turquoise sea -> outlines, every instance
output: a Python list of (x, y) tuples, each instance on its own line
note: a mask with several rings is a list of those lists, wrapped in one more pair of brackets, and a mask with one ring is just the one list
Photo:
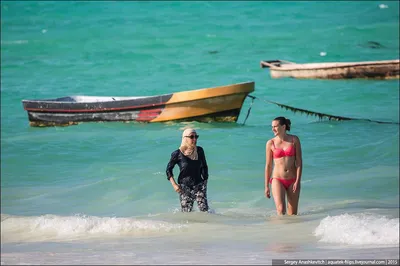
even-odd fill
[[(368, 121), (330, 121), (283, 109), (267, 101), (273, 101), (295, 107), (335, 115), (384, 121), (399, 122), (399, 80), (317, 80), (271, 79), (268, 69), (260, 69), (259, 60), (279, 59), (301, 63), (320, 62), (387, 60), (399, 58), (399, 1), (393, 1), (276, 1), (167, 2), (163, 1), (1, 1), (1, 264), (115, 264), (258, 264), (269, 265), (275, 259), (393, 259), (399, 259), (399, 124), (376, 124)], [(22, 106), (22, 99), (52, 98), (73, 95), (110, 96), (149, 96), (246, 82), (255, 81), (254, 103), (247, 97), (237, 123), (85, 123), (68, 127), (33, 128), (29, 126), (27, 115)], [(271, 120), (283, 115), (292, 120), (291, 133), (300, 137), (303, 150), (303, 167), (302, 188), (298, 216), (277, 216), (273, 200), (264, 197), (265, 142), (272, 137)], [(165, 169), (171, 154), (180, 144), (182, 129), (189, 125), (196, 128), (200, 136), (198, 144), (205, 149), (209, 167), (208, 198), (212, 213), (201, 213), (196, 209), (191, 213), (180, 213), (178, 196), (166, 178)], [(243, 126), (250, 105), (250, 115)]]

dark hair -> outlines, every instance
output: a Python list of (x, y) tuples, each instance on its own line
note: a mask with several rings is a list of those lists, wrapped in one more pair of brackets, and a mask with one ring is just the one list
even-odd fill
[(282, 117), (277, 117), (273, 120), (276, 121), (278, 121), (281, 126), (285, 125), (286, 126), (286, 130), (289, 131), (290, 131), (291, 122), (290, 119), (288, 119), (284, 117), (280, 116)]

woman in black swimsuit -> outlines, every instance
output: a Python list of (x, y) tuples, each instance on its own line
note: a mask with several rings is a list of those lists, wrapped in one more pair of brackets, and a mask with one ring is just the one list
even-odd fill
[[(190, 128), (183, 131), (181, 146), (171, 154), (171, 157), (166, 169), (167, 178), (171, 183), (175, 191), (179, 193), (182, 212), (190, 212), (193, 208), (194, 200), (196, 200), (200, 211), (204, 212), (208, 212), (207, 191), (208, 168), (204, 151), (202, 147), (196, 145), (199, 136), (194, 129)], [(178, 164), (180, 171), (178, 178), (178, 183), (176, 183), (173, 174), (173, 169), (176, 164)]]

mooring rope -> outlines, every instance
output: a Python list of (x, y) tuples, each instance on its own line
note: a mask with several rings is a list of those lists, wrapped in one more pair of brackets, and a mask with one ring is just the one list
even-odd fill
[(256, 99), (256, 97), (250, 95), (246, 95), (252, 99), (251, 103), (249, 108), (245, 119), (242, 125), (244, 125), (246, 121), (249, 116), (251, 109), (252, 106), (254, 102), (254, 99)]
[[(315, 116), (322, 120), (323, 118), (327, 118), (329, 120), (339, 121), (346, 120), (359, 120), (377, 123), (384, 124), (399, 124), (399, 122), (381, 121), (374, 120), (361, 118), (355, 118), (340, 116), (333, 115), (317, 112), (299, 108), (294, 107), (283, 104), (268, 100), (259, 98), (251, 95), (247, 95), (247, 97), (251, 98), (252, 100), (251, 106), (253, 103), (255, 98), (256, 99), (269, 103), (274, 104), (284, 109), (289, 110), (295, 113), (297, 112), (304, 113), (308, 115)], [(250, 112), (251, 107), (250, 105), (245, 121), (243, 122), (243, 126), (246, 121), (248, 117)]]

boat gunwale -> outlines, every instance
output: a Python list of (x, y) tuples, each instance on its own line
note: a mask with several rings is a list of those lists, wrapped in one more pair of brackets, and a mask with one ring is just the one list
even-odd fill
[(105, 112), (113, 112), (121, 110), (124, 111), (129, 111), (139, 109), (145, 109), (150, 107), (154, 107), (155, 108), (160, 106), (173, 105), (184, 103), (188, 103), (197, 101), (205, 99), (210, 99), (228, 96), (231, 95), (245, 94), (249, 94), (249, 92), (239, 92), (237, 93), (227, 94), (198, 99), (175, 102), (169, 104), (165, 102), (163, 103), (152, 104), (136, 106), (118, 107), (113, 108), (93, 109), (77, 109), (73, 110), (61, 109), (53, 109), (33, 108), (29, 108), (25, 109), (26, 111), (33, 112), (37, 112), (58, 113), (82, 113)]
[[(24, 103), (45, 103), (49, 104), (53, 103), (62, 104), (97, 104), (101, 103), (122, 102), (135, 100), (142, 99), (148, 99), (162, 97), (168, 96), (172, 94), (163, 94), (152, 96), (145, 96), (131, 97), (128, 100), (129, 96), (125, 97), (128, 99), (119, 100), (93, 101), (57, 101), (57, 99), (69, 97), (79, 96), (82, 97), (96, 97), (98, 96), (82, 95), (77, 95), (65, 96), (52, 99), (45, 99), (41, 100), (41, 99), (36, 100), (32, 99), (25, 99), (21, 101)], [(120, 98), (125, 96), (99, 96), (97, 97), (111, 98), (115, 97)]]

